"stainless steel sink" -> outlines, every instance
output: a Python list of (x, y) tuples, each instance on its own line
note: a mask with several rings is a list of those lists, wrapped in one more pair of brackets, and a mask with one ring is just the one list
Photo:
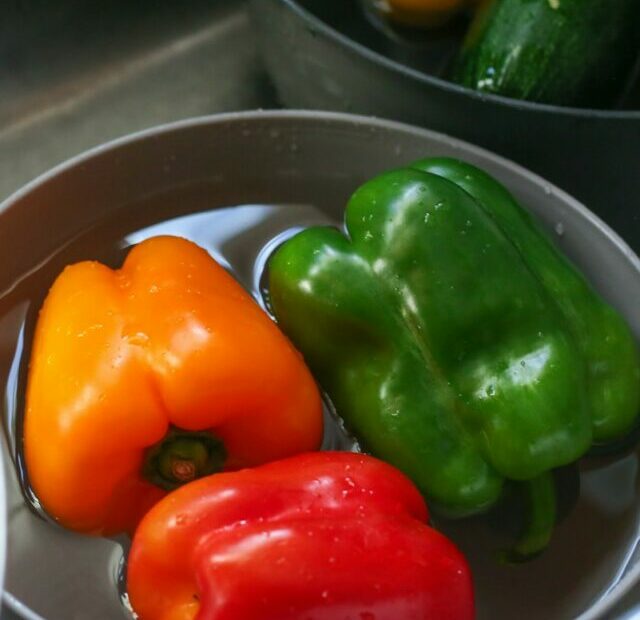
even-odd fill
[(275, 107), (274, 95), (259, 64), (244, 2), (240, 0), (193, 0), (183, 3), (166, 0), (127, 2), (123, 0), (94, 4), (73, 0), (50, 2), (43, 0), (18, 0), (4, 8), (0, 27), (0, 57), (7, 70), (0, 73), (0, 200), (40, 173), (90, 147), (125, 134), (173, 120), (225, 111)]

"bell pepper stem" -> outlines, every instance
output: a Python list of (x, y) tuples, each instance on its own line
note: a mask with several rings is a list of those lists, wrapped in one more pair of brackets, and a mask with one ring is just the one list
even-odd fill
[(207, 432), (194, 432), (171, 428), (161, 442), (148, 449), (145, 454), (142, 471), (144, 477), (149, 481), (167, 490), (172, 490), (195, 479), (220, 471), (226, 458), (226, 452), (223, 442), (212, 434)]
[(502, 561), (509, 564), (526, 562), (542, 552), (549, 544), (557, 518), (557, 508), (555, 482), (551, 471), (544, 473), (533, 479), (520, 483), (525, 493), (526, 501), (526, 522), (523, 532), (514, 546), (501, 554)]

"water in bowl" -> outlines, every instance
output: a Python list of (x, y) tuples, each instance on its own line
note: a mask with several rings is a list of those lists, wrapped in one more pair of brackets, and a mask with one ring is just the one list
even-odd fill
[[(51, 284), (64, 265), (81, 260), (98, 260), (115, 268), (121, 264), (130, 246), (154, 235), (165, 234), (184, 236), (205, 248), (240, 281), (261, 305), (265, 306), (264, 273), (268, 257), (277, 245), (302, 228), (313, 225), (341, 225), (311, 205), (245, 205), (213, 210), (207, 209), (207, 187), (185, 188), (132, 205), (70, 241), (14, 283), (12, 287), (0, 295), (0, 379), (4, 386), (4, 425), (16, 471), (10, 514), (10, 559), (6, 590), (48, 619), (79, 617), (78, 610), (90, 610), (99, 618), (131, 616), (122, 602), (122, 560), (129, 542), (124, 538), (102, 540), (64, 531), (45, 516), (29, 487), (21, 455), (22, 418), (29, 352), (38, 310)], [(508, 566), (498, 563), (497, 552), (506, 545), (504, 536), (483, 517), (452, 522), (434, 517), (435, 524), (447, 533), (468, 557), (474, 573), (480, 619), (511, 618), (562, 619), (577, 616), (614, 587), (633, 556), (638, 538), (638, 508), (640, 501), (637, 453), (631, 452), (623, 456), (583, 460), (580, 468), (581, 494), (576, 506), (558, 527), (548, 552), (528, 564)], [(356, 445), (335, 420), (327, 403), (325, 449), (358, 449)], [(34, 589), (34, 579), (41, 585)]]

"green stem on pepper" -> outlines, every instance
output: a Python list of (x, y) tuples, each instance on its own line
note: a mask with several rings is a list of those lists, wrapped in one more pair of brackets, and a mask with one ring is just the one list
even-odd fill
[(526, 512), (526, 522), (524, 530), (515, 545), (511, 548), (501, 553), (501, 560), (507, 563), (519, 563), (527, 561), (544, 551), (550, 540), (557, 518), (557, 508), (555, 484), (552, 472), (545, 472), (537, 477), (527, 481), (519, 483), (522, 487), (525, 493), (527, 507)]
[(167, 490), (172, 490), (186, 483), (201, 477), (215, 473), (222, 470), (226, 456), (226, 451), (222, 441), (210, 433), (204, 432), (194, 432), (171, 428), (161, 442), (146, 451), (142, 469), (143, 476), (150, 482)]

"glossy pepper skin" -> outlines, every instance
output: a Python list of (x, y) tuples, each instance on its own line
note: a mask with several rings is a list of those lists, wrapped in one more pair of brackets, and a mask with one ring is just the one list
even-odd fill
[(467, 563), (451, 542), (424, 523), (429, 515), (420, 493), (402, 473), (372, 457), (346, 452), (318, 452), (296, 456), (248, 470), (211, 476), (182, 487), (157, 504), (144, 518), (134, 537), (127, 568), (127, 588), (131, 604), (141, 620), (411, 620), (471, 620), (474, 615), (473, 590)]
[(52, 286), (38, 319), (29, 372), (24, 437), (25, 458), (30, 482), (43, 507), (63, 525), (82, 532), (105, 534), (132, 530), (146, 510), (172, 488), (201, 475), (253, 465), (317, 448), (322, 438), (322, 408), (318, 388), (298, 352), (246, 292), (205, 251), (189, 241), (173, 237), (154, 237), (132, 248), (120, 270), (113, 270), (97, 262), (84, 262), (67, 267)]
[(481, 512), (498, 500), (505, 479), (530, 481), (531, 522), (518, 550), (526, 556), (544, 547), (552, 529), (555, 504), (550, 470), (579, 459), (594, 443), (605, 443), (625, 435), (636, 422), (639, 402), (639, 367), (635, 343), (623, 319), (600, 299), (499, 183), (473, 166), (451, 159), (431, 159), (379, 176), (355, 191), (346, 208), (346, 234), (331, 228), (307, 229), (285, 243), (270, 260), (270, 301), (279, 324), (301, 350), (344, 421), (367, 450), (405, 471), (438, 509), (453, 517)]

